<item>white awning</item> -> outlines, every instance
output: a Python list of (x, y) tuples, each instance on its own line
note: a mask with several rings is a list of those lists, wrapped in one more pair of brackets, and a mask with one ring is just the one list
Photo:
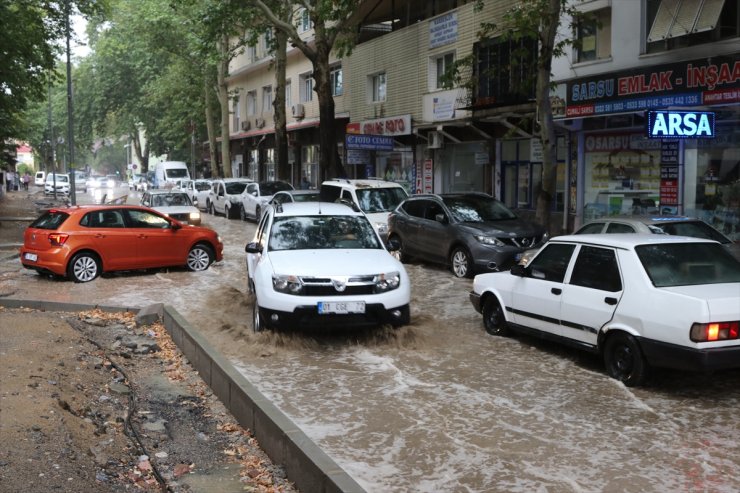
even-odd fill
[(662, 0), (660, 4), (648, 36), (647, 41), (653, 42), (714, 29), (717, 23), (724, 4), (725, 0)]

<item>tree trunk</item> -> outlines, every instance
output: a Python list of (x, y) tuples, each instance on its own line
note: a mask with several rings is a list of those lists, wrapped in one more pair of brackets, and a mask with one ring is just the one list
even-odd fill
[(345, 173), (338, 155), (335, 126), (335, 107), (330, 80), (329, 55), (332, 47), (325, 45), (317, 34), (316, 45), (316, 58), (313, 64), (314, 71), (313, 76), (315, 84), (314, 88), (318, 98), (321, 127), (319, 134), (320, 154), (319, 158), (320, 170), (319, 183), (327, 178), (340, 177), (345, 177)]
[(210, 96), (212, 88), (211, 80), (207, 68), (204, 72), (204, 88), (205, 110), (205, 116), (207, 133), (209, 145), (209, 155), (211, 170), (211, 176), (216, 177), (218, 176), (218, 164), (216, 150), (216, 144), (217, 146), (214, 124), (214, 117), (211, 103), (212, 99)]
[(222, 177), (227, 178), (232, 177), (231, 167), (230, 146), (230, 138), (229, 119), (230, 115), (229, 108), (229, 101), (228, 86), (226, 82), (226, 77), (228, 73), (228, 63), (229, 59), (228, 52), (228, 35), (223, 35), (219, 44), (219, 57), (217, 77), (218, 96), (221, 112), (221, 134), (222, 138), (221, 145)]
[(281, 180), (290, 181), (291, 177), (290, 166), (288, 159), (287, 122), (285, 94), (287, 57), (286, 53), (287, 41), (287, 34), (279, 30), (275, 30), (276, 46), (275, 60), (276, 68), (276, 84), (275, 97), (273, 102), (274, 113), (277, 179)]
[[(543, 14), (540, 32), (540, 45), (537, 66), (537, 73), (536, 96), (540, 120), (539, 125), (539, 136), (542, 144), (543, 154), (543, 167), (542, 186), (537, 198), (536, 211), (536, 220), (550, 231), (550, 213), (556, 192), (557, 180), (557, 143), (553, 121), (550, 100), (550, 81), (552, 60), (557, 30), (559, 23), (561, 0), (548, 0), (548, 11)], [(559, 229), (553, 232), (559, 233)]]

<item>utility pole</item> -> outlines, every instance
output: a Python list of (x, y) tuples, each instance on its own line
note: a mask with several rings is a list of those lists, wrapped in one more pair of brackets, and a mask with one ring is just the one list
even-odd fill
[(67, 67), (67, 100), (68, 122), (69, 169), (70, 175), (70, 195), (71, 205), (76, 205), (75, 168), (74, 130), (73, 107), (72, 82), (71, 75), (70, 24), (70, 18), (71, 0), (66, 0), (66, 21), (65, 25), (66, 31), (66, 45)]

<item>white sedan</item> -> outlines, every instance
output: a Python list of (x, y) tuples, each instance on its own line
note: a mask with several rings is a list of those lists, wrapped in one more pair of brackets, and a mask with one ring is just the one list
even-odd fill
[(476, 310), (482, 314), (485, 330), (494, 335), (506, 335), (511, 329), (562, 342), (600, 354), (603, 358), (608, 374), (631, 387), (645, 382), (651, 366), (696, 371), (740, 368), (740, 262), (717, 242), (687, 237), (635, 234), (608, 235), (573, 235), (554, 238), (541, 249), (526, 267), (517, 264), (509, 271), (476, 275), (470, 298)]
[(342, 328), (386, 324), (400, 326), (409, 323), (410, 282), (403, 265), (388, 252), (365, 215), (343, 204), (311, 202), (280, 204), (268, 207), (260, 220), (254, 239), (246, 245), (249, 289), (254, 293), (253, 326), (255, 331), (266, 329)]

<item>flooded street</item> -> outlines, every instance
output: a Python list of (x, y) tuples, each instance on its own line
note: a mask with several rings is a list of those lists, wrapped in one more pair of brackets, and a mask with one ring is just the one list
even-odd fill
[(369, 492), (407, 491), (424, 492), (603, 492), (735, 492), (740, 490), (740, 370), (705, 375), (660, 371), (647, 388), (629, 389), (606, 375), (601, 361), (590, 355), (523, 337), (499, 338), (485, 334), (480, 317), (467, 299), (473, 280), (458, 280), (443, 268), (411, 263), (406, 266), (412, 281), (412, 323), (407, 327), (346, 334), (253, 334), (251, 328), (251, 299), (247, 296), (244, 246), (254, 232), (255, 224), (205, 215), (205, 224), (218, 230), (225, 244), (224, 261), (199, 274), (180, 269), (108, 275), (86, 284), (52, 280), (22, 268), (16, 257), (0, 261), (0, 289), (15, 298), (137, 307), (160, 302), (172, 305), (311, 438)]

